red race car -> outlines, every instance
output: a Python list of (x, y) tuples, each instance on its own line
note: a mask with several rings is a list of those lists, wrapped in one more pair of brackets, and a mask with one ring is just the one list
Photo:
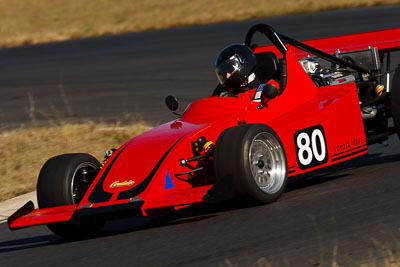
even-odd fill
[[(389, 135), (400, 132), (400, 68), (396, 69), (393, 77), (390, 68), (390, 58), (391, 52), (400, 50), (400, 28), (300, 42), (277, 32), (267, 24), (258, 24), (249, 29), (243, 44), (254, 53), (256, 65), (254, 71), (260, 79), (260, 87), (242, 92), (227, 92), (220, 85), (209, 98), (197, 100), (190, 104), (179, 118), (135, 137), (116, 150), (108, 150), (103, 164), (89, 154), (64, 154), (49, 159), (42, 168), (38, 179), (37, 194), (39, 209), (34, 209), (33, 202), (29, 202), (8, 218), (9, 229), (16, 229), (45, 223), (55, 233), (62, 236), (79, 236), (97, 231), (106, 220), (123, 216), (144, 216), (166, 213), (197, 203), (220, 201), (239, 196), (260, 203), (272, 203), (281, 196), (290, 177), (301, 175), (333, 165), (366, 155), (370, 144), (386, 142)], [(263, 33), (273, 45), (259, 47), (251, 44), (255, 32)], [(168, 106), (174, 113), (178, 106), (176, 99), (170, 95), (166, 100)], [(239, 55), (228, 58), (235, 61), (234, 72), (242, 62)], [(394, 127), (388, 127), (388, 120), (393, 117)]]

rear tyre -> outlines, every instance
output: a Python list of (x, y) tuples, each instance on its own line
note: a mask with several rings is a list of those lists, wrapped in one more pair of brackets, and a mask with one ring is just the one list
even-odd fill
[(400, 65), (398, 68), (397, 66), (395, 73), (393, 77), (391, 88), (391, 105), (392, 117), (396, 131), (400, 139)]
[(234, 189), (236, 193), (261, 204), (267, 204), (275, 201), (281, 196), (285, 189), (287, 182), (287, 164), (286, 155), (282, 143), (277, 135), (272, 128), (262, 124), (248, 124), (230, 128), (221, 133), (217, 141), (214, 154), (214, 167), (217, 180), (231, 181)]
[[(74, 204), (78, 204), (88, 189), (100, 167), (100, 162), (89, 154), (77, 153), (75, 154), (64, 154), (51, 158), (45, 163), (40, 172), (37, 185), (37, 196), (39, 208), (46, 208)], [(72, 221), (48, 224), (48, 228), (56, 234), (68, 238), (74, 238), (88, 236), (96, 234), (102, 226), (103, 222), (93, 221)]]

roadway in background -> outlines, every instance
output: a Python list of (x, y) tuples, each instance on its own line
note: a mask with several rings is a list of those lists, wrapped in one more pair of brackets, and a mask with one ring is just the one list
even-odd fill
[(242, 42), (248, 29), (256, 23), (266, 23), (275, 27), (277, 31), (301, 40), (391, 28), (400, 26), (400, 5), (297, 15), (188, 27), (79, 40), (0, 50), (0, 129), (31, 124), (33, 117), (42, 124), (47, 124), (52, 121), (69, 120), (81, 121), (85, 120), (124, 121), (127, 114), (139, 117), (156, 125), (176, 118), (166, 109), (164, 101), (166, 95), (173, 94), (179, 99), (182, 110), (191, 102), (199, 98), (207, 97), (218, 83), (214, 71), (214, 64), (216, 56), (221, 49), (232, 43)]

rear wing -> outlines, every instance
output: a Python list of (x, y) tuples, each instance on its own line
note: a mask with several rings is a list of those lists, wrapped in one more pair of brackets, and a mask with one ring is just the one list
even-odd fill
[[(362, 33), (331, 37), (304, 41), (301, 42), (305, 44), (330, 54), (336, 53), (338, 49), (342, 52), (365, 49), (369, 47), (376, 47), (381, 52), (385, 53), (395, 51), (400, 51), (400, 28), (395, 28), (393, 29), (384, 30)], [(269, 46), (257, 47), (255, 53), (270, 51), (279, 55), (280, 53), (274, 45)], [(289, 47), (297, 58), (302, 58), (310, 54), (294, 47)]]

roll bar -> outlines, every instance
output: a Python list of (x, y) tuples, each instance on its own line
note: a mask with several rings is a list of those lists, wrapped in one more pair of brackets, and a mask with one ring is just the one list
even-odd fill
[(280, 93), (282, 93), (286, 87), (287, 79), (287, 75), (286, 54), (287, 48), (285, 44), (282, 40), (277, 32), (270, 26), (266, 24), (256, 24), (250, 28), (246, 35), (244, 42), (246, 46), (250, 47), (251, 43), (254, 33), (259, 32), (265, 34), (268, 39), (276, 46), (278, 50), (282, 53), (283, 57), (279, 62), (279, 79)]
[(286, 45), (285, 44), (280, 37), (280, 36), (270, 25), (264, 24), (255, 24), (257, 25), (252, 26), (248, 31), (245, 38), (244, 43), (246, 46), (250, 47), (251, 43), (254, 33), (259, 32), (265, 34), (267, 37), (277, 48), (284, 56), (285, 58), (285, 53), (287, 49)]
[(283, 58), (280, 63), (279, 69), (281, 73), (280, 74), (285, 81), (280, 81), (281, 91), (286, 87), (286, 75), (287, 71), (286, 66), (286, 54), (287, 48), (285, 42), (299, 49), (320, 57), (326, 60), (337, 64), (342, 66), (347, 67), (362, 73), (366, 73), (371, 74), (369, 70), (351, 63), (342, 59), (329, 54), (310, 46), (284, 35), (277, 32), (269, 25), (265, 24), (256, 24), (250, 28), (246, 35), (244, 42), (246, 46), (250, 47), (251, 43), (254, 33), (259, 32), (266, 35), (266, 36), (276, 47), (282, 54)]

